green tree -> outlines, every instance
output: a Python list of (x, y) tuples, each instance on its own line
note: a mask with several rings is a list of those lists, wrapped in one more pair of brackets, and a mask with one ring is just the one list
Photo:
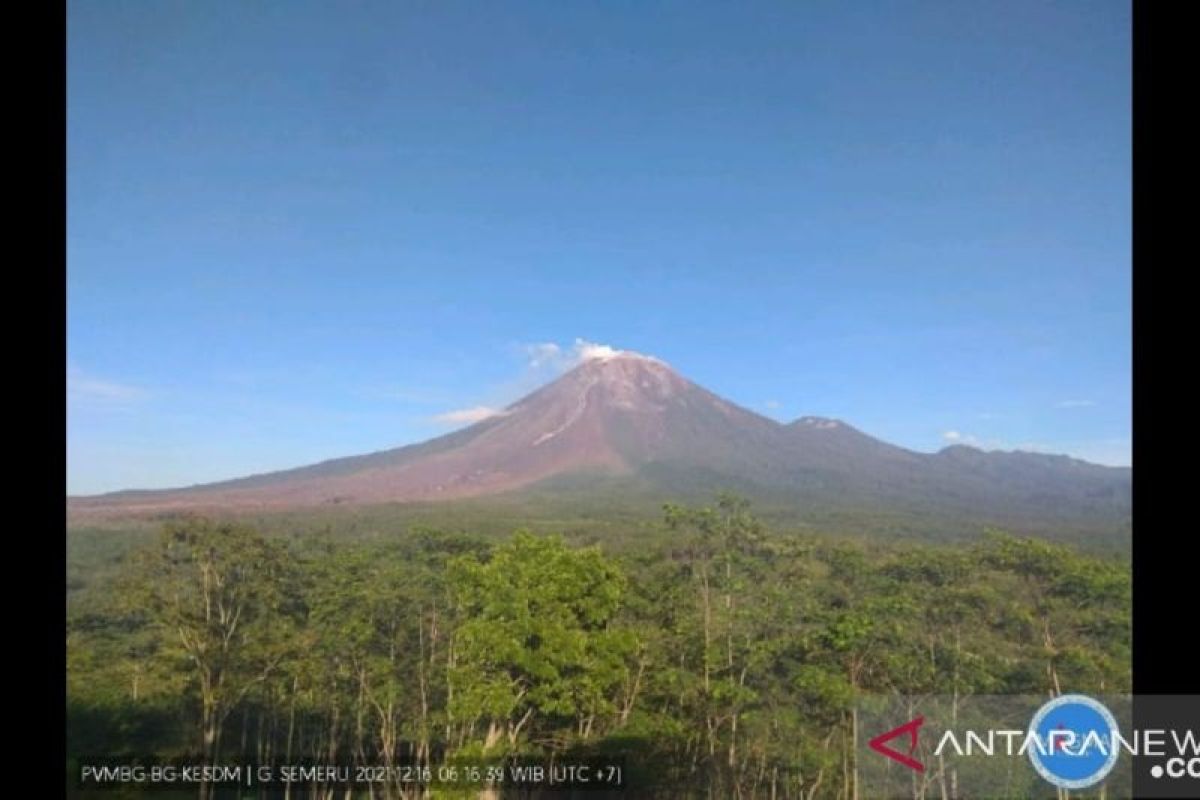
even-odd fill
[(572, 550), (558, 537), (540, 538), (522, 530), (485, 562), (469, 556), (451, 561), (450, 584), (461, 622), (454, 634), (449, 713), (458, 726), (460, 744), (466, 741), (480, 721), (488, 725), (481, 744), (487, 751), (506, 741), (508, 749), (517, 749), (523, 733), (535, 718), (544, 726), (559, 720), (570, 720), (575, 737), (589, 739), (598, 721), (616, 712), (614, 697), (628, 677), (627, 660), (633, 648), (633, 636), (610, 625), (618, 609), (627, 582), (615, 563), (593, 548)]
[[(211, 762), (218, 756), (225, 720), (249, 692), (269, 678), (296, 644), (288, 623), (300, 612), (287, 581), (286, 559), (281, 548), (244, 525), (191, 519), (166, 526), (157, 545), (139, 553), (122, 589), (125, 601), (141, 610), (166, 643), (184, 654), (200, 698), (199, 733), (202, 756)], [(208, 797), (211, 787), (201, 787), (201, 798)]]

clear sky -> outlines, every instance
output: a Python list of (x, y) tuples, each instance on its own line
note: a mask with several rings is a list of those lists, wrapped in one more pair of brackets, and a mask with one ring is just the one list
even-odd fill
[(567, 353), (577, 338), (654, 355), (723, 397), (783, 421), (807, 414), (839, 417), (875, 436), (925, 452), (953, 442), (1063, 452), (1111, 465), (1130, 463), (1130, 13), (1127, 2), (450, 2), (133, 2), (73, 0), (68, 5), (68, 490), (72, 493), (191, 484), (402, 445), (452, 430), (460, 409), (502, 406), (555, 373), (567, 359), (536, 359), (551, 342)]

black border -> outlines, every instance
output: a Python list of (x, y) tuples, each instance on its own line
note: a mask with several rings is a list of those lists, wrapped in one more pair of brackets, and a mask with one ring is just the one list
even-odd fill
[(1134, 504), (1133, 567), (1133, 686), (1136, 694), (1188, 694), (1200, 692), (1200, 670), (1190, 652), (1196, 639), (1199, 562), (1190, 552), (1195, 541), (1194, 516), (1188, 512), (1191, 443), (1189, 434), (1194, 413), (1187, 388), (1170, 388), (1170, 379), (1190, 373), (1191, 359), (1172, 354), (1171, 347), (1188, 344), (1194, 302), (1186, 291), (1168, 291), (1167, 276), (1175, 269), (1187, 269), (1189, 248), (1163, 238), (1188, 230), (1181, 217), (1192, 200), (1172, 196), (1164, 189), (1178, 166), (1174, 158), (1185, 149), (1168, 148), (1168, 110), (1190, 108), (1185, 99), (1195, 90), (1171, 91), (1168, 78), (1189, 73), (1169, 68), (1171, 58), (1190, 52), (1194, 45), (1174, 46), (1166, 37), (1170, 27), (1160, 4), (1142, 0), (1133, 3), (1133, 251), (1133, 490)]
[[(19, 740), (38, 745), (24, 747), (13, 765), (11, 786), (18, 791), (44, 791), (33, 786), (57, 787), (66, 759), (66, 539), (66, 18), (66, 2), (50, 2), (22, 7), (32, 14), (12, 24), (27, 62), (11, 72), (22, 100), (9, 101), (26, 148), (9, 151), (13, 163), (30, 177), (27, 193), (12, 193), (27, 220), (23, 228), (10, 227), (12, 233), (34, 232), (35, 240), (27, 249), (12, 247), (8, 268), (10, 317), (20, 328), (9, 332), (10, 351), (19, 363), (10, 367), (9, 399), (23, 400), (21, 412), (10, 411), (7, 420), (11, 443), (9, 453), (22, 489), (9, 496), (19, 522), (10, 522), (7, 532), (8, 579), (18, 594), (10, 602), (8, 620), (17, 624), (6, 632), (10, 664), (28, 672), (22, 683), (11, 685), (20, 710), (11, 712)], [(15, 655), (44, 642), (49, 664), (38, 664)], [(45, 392), (26, 392), (30, 383)]]

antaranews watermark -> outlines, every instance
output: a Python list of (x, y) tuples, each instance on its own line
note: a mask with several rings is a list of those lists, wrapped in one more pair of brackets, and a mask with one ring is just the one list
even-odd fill
[(949, 695), (868, 697), (859, 702), (860, 747), (854, 764), (860, 797), (950, 798), (971, 796), (1056, 797), (1062, 790), (1101, 793), (1107, 798), (1158, 797), (1200, 797), (1200, 696), (1092, 696), (1075, 693), (1052, 698), (1032, 695), (986, 696)]

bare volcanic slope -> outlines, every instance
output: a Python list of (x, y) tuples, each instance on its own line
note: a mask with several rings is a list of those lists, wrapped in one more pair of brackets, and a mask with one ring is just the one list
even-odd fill
[(541, 491), (612, 491), (619, 486), (637, 486), (673, 499), (707, 495), (716, 488), (732, 488), (779, 503), (806, 508), (877, 508), (909, 512), (1094, 519), (1108, 524), (1129, 517), (1131, 471), (1102, 467), (1063, 457), (1026, 453), (990, 453), (958, 446), (929, 455), (886, 444), (838, 420), (806, 416), (786, 426), (731, 403), (680, 376), (661, 360), (618, 350), (589, 360), (487, 420), (424, 443), (267, 474), (175, 490), (125, 492), (68, 500), (71, 516), (123, 515), (189, 510), (268, 511), (329, 505), (448, 500), (534, 489)]
[(756, 451), (774, 447), (781, 425), (730, 403), (683, 378), (658, 359), (626, 352), (589, 359), (565, 375), (506, 408), (499, 414), (457, 432), (419, 444), (285, 471), (176, 490), (130, 491), (70, 500), (70, 511), (156, 512), (201, 507), (266, 510), (337, 503), (364, 503), (449, 499), (512, 491), (558, 475), (578, 473), (632, 474), (645, 463), (701, 460), (729, 471), (752, 470), (764, 460)]

